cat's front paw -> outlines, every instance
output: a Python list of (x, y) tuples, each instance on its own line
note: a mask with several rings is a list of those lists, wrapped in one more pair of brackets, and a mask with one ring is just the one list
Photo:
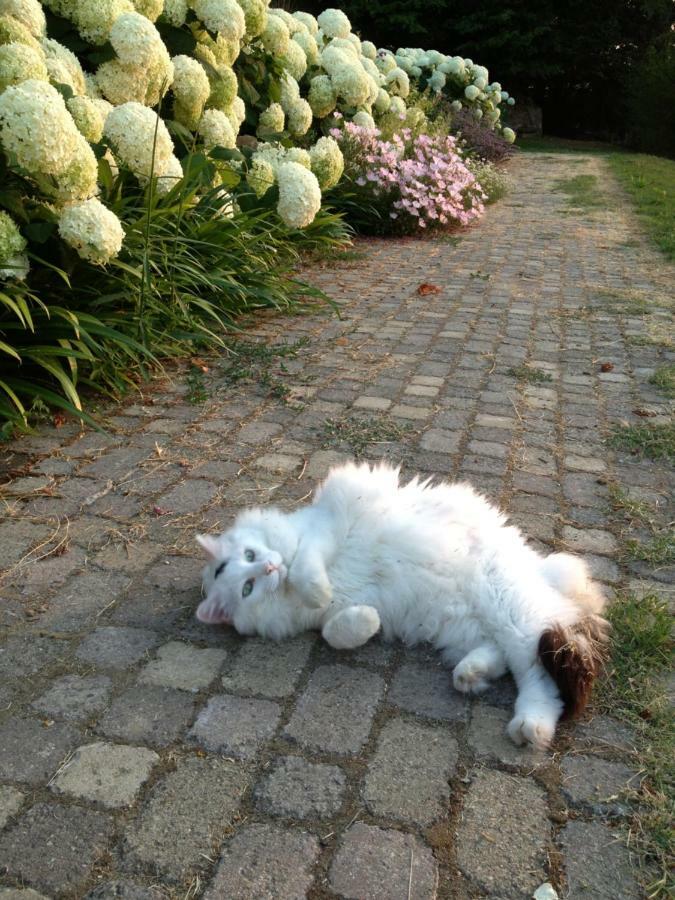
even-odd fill
[(555, 722), (552, 723), (543, 716), (517, 714), (511, 719), (506, 731), (517, 746), (530, 745), (536, 749), (543, 750), (549, 747), (553, 738), (555, 730)]
[(328, 577), (323, 574), (308, 580), (304, 587), (303, 592), (305, 600), (308, 606), (320, 609), (327, 607), (331, 602), (333, 593)]

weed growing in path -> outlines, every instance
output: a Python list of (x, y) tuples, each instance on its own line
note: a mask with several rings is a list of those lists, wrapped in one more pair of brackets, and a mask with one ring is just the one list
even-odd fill
[(627, 450), (636, 455), (645, 456), (651, 459), (675, 459), (675, 424), (671, 423), (664, 424), (653, 424), (634, 426), (616, 426), (608, 441), (610, 447), (622, 450)]
[[(675, 807), (672, 788), (674, 775), (675, 747), (672, 710), (665, 687), (665, 679), (671, 670), (672, 658), (672, 620), (666, 603), (653, 594), (639, 598), (628, 594), (618, 598), (609, 610), (608, 617), (613, 627), (612, 654), (606, 677), (599, 683), (597, 696), (600, 706), (610, 715), (626, 722), (634, 728), (638, 738), (639, 760), (645, 776), (641, 790), (639, 811), (633, 820), (630, 834), (633, 847), (652, 868), (647, 876), (651, 882), (647, 891), (650, 898), (671, 896), (675, 885), (669, 862)], [(653, 879), (653, 864), (658, 865), (658, 877)]]
[(366, 418), (349, 418), (329, 419), (325, 421), (323, 431), (323, 449), (348, 447), (356, 457), (362, 456), (367, 448), (375, 444), (391, 443), (402, 439), (411, 429), (411, 424), (401, 424), (385, 416), (375, 416)]
[(568, 194), (568, 204), (573, 207), (584, 209), (609, 208), (610, 204), (607, 198), (599, 191), (597, 183), (597, 176), (590, 174), (581, 174), (570, 178), (559, 179), (554, 183), (553, 191)]
[(552, 382), (552, 376), (542, 370), (524, 365), (512, 367), (507, 370), (506, 374), (519, 380), (534, 384)]
[(659, 368), (648, 379), (649, 383), (657, 387), (669, 398), (675, 398), (675, 364), (670, 364)]
[(188, 390), (186, 396), (187, 401), (191, 404), (198, 405), (205, 403), (209, 396), (205, 382), (203, 369), (196, 365), (192, 365), (189, 370), (185, 379)]
[[(240, 341), (227, 344), (232, 357), (222, 372), (223, 379), (229, 383), (249, 382), (260, 385), (266, 389), (267, 394), (285, 402), (289, 400), (292, 390), (282, 377), (290, 374), (283, 360), (296, 358), (300, 350), (308, 345), (309, 338), (303, 338), (288, 344), (279, 343), (271, 345), (249, 341)], [(272, 367), (276, 367), (276, 372), (271, 371)]]

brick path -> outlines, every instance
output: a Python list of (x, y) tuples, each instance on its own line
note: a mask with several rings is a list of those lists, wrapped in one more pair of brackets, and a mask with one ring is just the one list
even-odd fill
[[(193, 619), (201, 564), (192, 541), (196, 532), (225, 525), (233, 509), (256, 502), (290, 506), (304, 500), (329, 465), (361, 447), (365, 458), (388, 457), (418, 471), (465, 478), (504, 504), (535, 542), (581, 552), (611, 595), (623, 584), (647, 591), (669, 573), (621, 565), (622, 527), (608, 505), (608, 490), (615, 481), (640, 500), (661, 504), (668, 488), (668, 467), (608, 451), (603, 439), (611, 422), (641, 422), (635, 408), (666, 415), (663, 396), (647, 380), (664, 351), (642, 339), (663, 329), (666, 313), (652, 304), (672, 276), (636, 232), (622, 199), (598, 157), (526, 156), (512, 164), (518, 188), (460, 241), (369, 241), (365, 257), (311, 274), (342, 305), (343, 317), (263, 318), (253, 333), (266, 342), (305, 340), (292, 358), (273, 360), (268, 376), (252, 362), (238, 381), (216, 364), (206, 377), (206, 401), (191, 404), (183, 378), (154, 387), (141, 400), (113, 412), (109, 434), (78, 434), (68, 426), (18, 441), (1, 455), (15, 477), (4, 486), (0, 536), (3, 602), (0, 611), (0, 898), (70, 897), (347, 898), (527, 898), (547, 880), (565, 897), (641, 898), (624, 837), (639, 769), (630, 730), (602, 715), (561, 731), (553, 753), (521, 752), (503, 736), (514, 691), (506, 679), (475, 702), (464, 702), (432, 654), (374, 643), (354, 653), (335, 652), (310, 636), (277, 647), (202, 626)], [(569, 212), (564, 194), (550, 191), (554, 179), (595, 172), (616, 206), (611, 211)], [(508, 372), (524, 363), (551, 378), (532, 384)], [(650, 297), (649, 315), (635, 314), (635, 298)], [(441, 286), (441, 293), (418, 296), (422, 281)]]

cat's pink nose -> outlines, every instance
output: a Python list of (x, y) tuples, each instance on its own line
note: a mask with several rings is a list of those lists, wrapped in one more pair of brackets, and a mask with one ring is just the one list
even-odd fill
[(265, 574), (269, 575), (273, 572), (278, 570), (278, 566), (271, 564), (273, 563), (267, 562), (265, 565)]

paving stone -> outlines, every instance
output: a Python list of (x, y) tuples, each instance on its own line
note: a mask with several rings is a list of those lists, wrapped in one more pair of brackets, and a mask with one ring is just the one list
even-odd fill
[(11, 888), (4, 888), (0, 887), (0, 900), (50, 900), (45, 895), (37, 892), (30, 888), (19, 889)]
[(340, 767), (311, 763), (299, 757), (283, 757), (275, 761), (272, 768), (255, 788), (254, 797), (256, 807), (263, 812), (279, 816), (291, 817), (297, 819), (326, 819), (336, 815), (341, 807), (346, 784), (346, 778)]
[(251, 639), (247, 640), (241, 647), (235, 659), (228, 667), (221, 680), (226, 690), (238, 693), (257, 694), (267, 697), (278, 698), (292, 694), (307, 661), (316, 637), (304, 635), (291, 641), (280, 643)]
[(625, 834), (596, 822), (570, 821), (560, 834), (560, 841), (563, 851), (564, 864), (569, 898), (588, 898), (594, 900), (641, 900), (645, 895), (638, 885), (632, 867)]
[(480, 891), (490, 896), (506, 900), (530, 897), (537, 886), (546, 880), (546, 846), (550, 838), (550, 827), (544, 793), (530, 778), (521, 778), (494, 771), (478, 770), (465, 798), (457, 840), (457, 862), (460, 869)]
[(467, 719), (468, 702), (464, 696), (453, 689), (451, 676), (448, 670), (432, 664), (422, 665), (415, 663), (404, 663), (394, 677), (387, 698), (388, 702), (406, 711), (432, 718), (450, 721), (460, 721)]
[(79, 799), (99, 803), (108, 808), (126, 807), (132, 804), (142, 784), (146, 781), (159, 758), (156, 753), (145, 748), (115, 745), (101, 742), (79, 747), (60, 770), (49, 786), (56, 793), (69, 795)]
[(13, 787), (9, 786), (0, 786), (0, 830), (3, 829), (11, 817), (15, 815), (20, 809), (23, 802), (24, 796), (20, 791)]
[[(413, 897), (417, 900), (432, 900), (436, 897), (438, 880), (437, 868), (432, 853), (415, 836), (392, 830), (386, 830), (361, 823), (349, 827), (343, 838), (329, 871), (329, 883), (334, 892), (349, 900), (401, 900), (406, 897)], [(411, 894), (410, 884), (414, 886)]]
[(215, 483), (201, 479), (189, 479), (181, 483), (157, 499), (156, 505), (174, 514), (183, 514), (195, 512), (209, 505), (217, 496), (219, 488)]
[(635, 752), (638, 744), (634, 731), (624, 724), (608, 716), (596, 715), (593, 719), (587, 722), (577, 723), (575, 731), (576, 739), (584, 742), (597, 750), (612, 751)]
[(87, 894), (85, 900), (164, 900), (166, 893), (161, 885), (146, 886), (125, 880), (113, 880), (99, 885)]
[(578, 529), (571, 526), (563, 526), (562, 539), (567, 549), (572, 552), (591, 553), (612, 555), (618, 550), (616, 538), (608, 532), (597, 529)]
[(547, 754), (528, 747), (517, 747), (506, 734), (506, 728), (512, 716), (512, 710), (499, 709), (479, 702), (474, 706), (468, 733), (468, 742), (478, 759), (496, 761), (507, 765), (523, 767), (532, 770), (548, 760)]
[(119, 626), (103, 626), (96, 629), (82, 641), (75, 655), (81, 660), (88, 662), (101, 669), (121, 670), (129, 668), (145, 657), (150, 649), (154, 647), (159, 641), (158, 635), (150, 631)]
[(22, 782), (36, 785), (49, 779), (57, 769), (69, 751), (78, 741), (78, 732), (69, 724), (55, 723), (48, 726), (37, 720), (13, 717), (0, 724), (0, 780)]
[(227, 695), (220, 695), (211, 698), (205, 708), (201, 711), (188, 735), (191, 741), (211, 751), (246, 760), (254, 757), (262, 746), (273, 734), (280, 718), (281, 710), (278, 704), (267, 700), (248, 699)]
[(54, 555), (33, 561), (24, 566), (19, 577), (14, 582), (20, 584), (21, 595), (33, 597), (36, 593), (52, 589), (63, 584), (72, 573), (82, 568), (87, 562), (86, 552), (77, 546), (73, 546), (60, 555)]
[(122, 597), (132, 582), (128, 577), (96, 570), (87, 570), (74, 576), (50, 598), (48, 611), (41, 617), (40, 623), (43, 627), (62, 632), (73, 632), (81, 630), (94, 621), (97, 615), (110, 608)]
[(158, 649), (156, 659), (150, 661), (140, 673), (139, 682), (180, 689), (186, 691), (196, 692), (207, 687), (217, 676), (227, 655), (225, 650), (214, 648), (203, 649), (178, 641), (171, 641)]
[(225, 846), (214, 880), (204, 895), (205, 900), (254, 900), (305, 900), (309, 888), (313, 880), (312, 869), (319, 853), (319, 844), (315, 837), (300, 831), (283, 829), (276, 826), (261, 824), (253, 824), (243, 827)]
[(115, 699), (98, 724), (97, 730), (108, 737), (114, 738), (133, 743), (144, 743), (159, 747), (172, 743), (184, 732), (192, 719), (194, 711), (194, 700), (184, 692), (156, 686), (141, 685), (130, 688)]
[(112, 623), (157, 631), (173, 632), (175, 624), (178, 620), (192, 614), (195, 605), (187, 594), (166, 588), (160, 588), (147, 584), (135, 585), (130, 595), (116, 605), (110, 618)]
[(31, 704), (34, 708), (45, 715), (73, 720), (86, 719), (107, 704), (111, 689), (111, 679), (102, 675), (91, 676), (67, 675), (55, 680), (47, 691)]
[(388, 410), (392, 404), (391, 400), (383, 397), (373, 396), (364, 396), (357, 398), (352, 405), (357, 408), (361, 408), (373, 411), (382, 412)]
[(148, 457), (148, 450), (140, 448), (125, 447), (111, 450), (93, 462), (84, 466), (80, 472), (90, 478), (101, 478), (105, 480), (110, 479), (115, 482), (119, 482), (125, 475), (136, 470), (139, 463)]
[(458, 448), (461, 438), (461, 434), (436, 428), (431, 428), (424, 432), (420, 441), (420, 445), (423, 449), (443, 453), (454, 453)]
[(319, 450), (312, 454), (309, 461), (306, 473), (308, 478), (319, 480), (325, 478), (331, 468), (342, 464), (349, 461), (350, 455), (331, 450)]
[(202, 854), (212, 857), (214, 846), (220, 844), (247, 785), (247, 772), (237, 764), (229, 760), (214, 758), (199, 758), (195, 756), (177, 760), (177, 769), (155, 785), (149, 800), (136, 820), (127, 827), (122, 846), (124, 864), (131, 868), (147, 868), (172, 881), (183, 881), (204, 862)]
[(258, 457), (255, 461), (255, 465), (273, 472), (286, 473), (290, 473), (300, 468), (303, 461), (301, 457), (282, 453), (269, 453)]
[(33, 675), (52, 663), (68, 655), (70, 649), (68, 643), (64, 641), (38, 635), (18, 635), (10, 637), (0, 644), (0, 682), (12, 678), (21, 678), (28, 675)]
[(447, 810), (450, 793), (448, 779), (454, 771), (458, 756), (457, 741), (448, 733), (447, 726), (435, 727), (395, 719), (386, 724), (379, 738), (376, 751), (369, 765), (362, 792), (366, 804), (373, 815), (385, 818), (392, 818), (427, 826)]
[(318, 667), (314, 672), (307, 687), (299, 699), (289, 722), (284, 731), (285, 736), (310, 749), (341, 754), (357, 753), (367, 740), (375, 712), (383, 693), (384, 684), (381, 676), (363, 669), (351, 669), (338, 665)]
[(195, 608), (200, 599), (199, 590), (202, 579), (202, 571), (204, 567), (204, 560), (200, 558), (177, 556), (166, 556), (150, 569), (144, 579), (147, 585), (171, 590), (175, 592), (191, 592)]
[(621, 763), (605, 760), (597, 757), (578, 754), (565, 757), (562, 763), (562, 793), (571, 805), (586, 809), (597, 815), (610, 814), (625, 815), (631, 812), (630, 802), (625, 797), (639, 788), (642, 778), (641, 774)]
[(0, 857), (5, 872), (12, 878), (51, 894), (65, 892), (74, 893), (84, 885), (95, 862), (103, 853), (112, 834), (113, 822), (107, 814), (74, 807), (66, 807), (40, 802), (34, 805), (10, 828), (0, 836)]

